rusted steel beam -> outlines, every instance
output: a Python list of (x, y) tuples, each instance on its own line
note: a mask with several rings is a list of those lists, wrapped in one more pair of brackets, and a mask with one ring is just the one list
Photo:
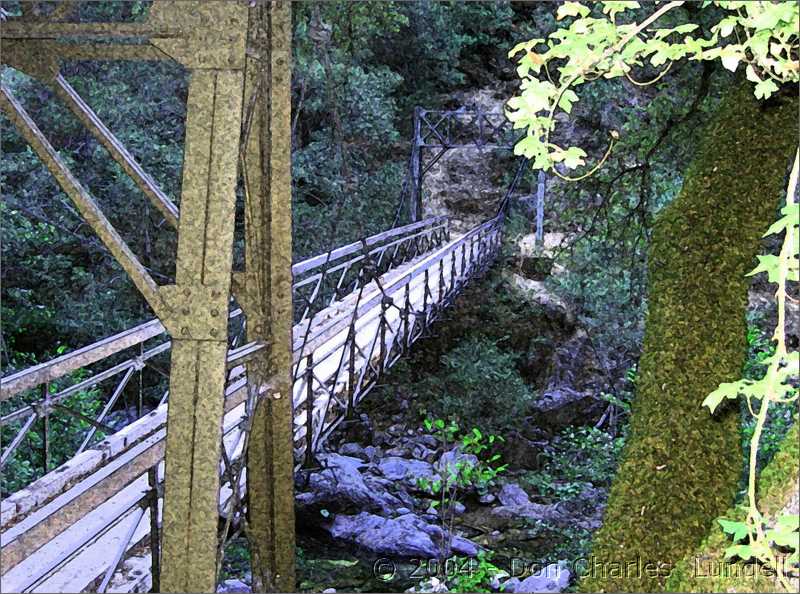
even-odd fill
[(95, 112), (91, 109), (63, 76), (59, 72), (53, 80), (53, 86), (58, 96), (62, 98), (69, 108), (104, 147), (172, 226), (177, 229), (178, 217), (178, 208), (163, 191), (153, 179), (130, 154), (127, 149), (105, 125)]
[[(191, 73), (187, 110), (185, 150), (175, 285), (161, 287), (161, 292), (174, 313), (162, 319), (173, 338), (166, 459), (161, 588), (164, 592), (215, 591), (216, 583), (217, 522), (219, 490), (219, 463), (224, 384), (226, 379), (227, 319), (223, 314), (227, 309), (230, 290), (237, 159), (242, 108), (243, 72), (237, 69), (216, 70), (219, 56), (234, 51), (223, 43), (208, 61), (207, 39), (199, 36), (182, 45), (175, 40), (164, 41), (164, 46), (192, 61), (191, 46), (195, 46), (195, 62), (190, 61)], [(216, 10), (216, 22), (205, 22), (205, 28), (218, 27), (224, 32), (246, 31), (246, 7), (240, 4), (211, 3)], [(244, 36), (238, 49), (244, 57)]]
[[(268, 377), (274, 377), (275, 391), (256, 406), (247, 455), (248, 511), (254, 585), (258, 591), (295, 591), (295, 541), (294, 537), (292, 367), (291, 341), (293, 317), (292, 296), (290, 108), (291, 4), (284, 0), (276, 2), (261, 2), (251, 8), (249, 16), (248, 46), (251, 50), (246, 63), (246, 96), (250, 101), (250, 117), (246, 119), (244, 155), (242, 166), (245, 188), (246, 260), (244, 306), (248, 321), (248, 339), (268, 342), (269, 350), (248, 362), (248, 380), (255, 389)], [(307, 270), (318, 264), (308, 261), (297, 273)]]
[(162, 303), (158, 290), (158, 286), (104, 214), (93, 198), (73, 174), (21, 105), (5, 86), (0, 86), (0, 106), (40, 159), (55, 178), (65, 193), (71, 198), (85, 219), (120, 264), (154, 311), (163, 313)]
[(150, 20), (146, 22), (116, 22), (82, 23), (42, 21), (25, 21), (13, 18), (0, 23), (0, 35), (5, 39), (44, 39), (102, 37), (110, 42), (123, 43), (128, 42), (130, 38), (173, 37), (190, 36), (192, 31), (187, 31), (177, 23), (171, 25)]

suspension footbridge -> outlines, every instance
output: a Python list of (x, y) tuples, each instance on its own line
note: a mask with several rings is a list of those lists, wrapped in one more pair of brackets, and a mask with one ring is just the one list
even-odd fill
[[(503, 115), (474, 109), (450, 111), (415, 110), (411, 156), (392, 228), (291, 264), (290, 108), (290, 3), (171, 2), (155, 0), (145, 22), (88, 24), (65, 21), (61, 10), (46, 18), (3, 21), (4, 63), (47, 84), (178, 231), (175, 284), (158, 286), (10, 88), (0, 88), (0, 107), (130, 277), (155, 314), (154, 319), (44, 363), (5, 374), (0, 385), (1, 425), (10, 437), (2, 446), (0, 468), (13, 463), (22, 446), (35, 434), (43, 447), (40, 477), (6, 497), (0, 505), (0, 555), (3, 592), (143, 591), (211, 591), (226, 544), (234, 535), (245, 534), (253, 544), (254, 576), (264, 589), (294, 589), (293, 472), (315, 464), (315, 455), (389, 368), (413, 346), (470, 281), (490, 268), (501, 247), (505, 208), (526, 164), (521, 163), (496, 214), (462, 235), (451, 232), (446, 218), (423, 219), (423, 177), (447, 151), (465, 147), (510, 149), (513, 134)], [(181, 203), (174, 204), (59, 72), (64, 60), (176, 60), (190, 72)], [(84, 437), (66, 461), (51, 465), (53, 435), (49, 423), (56, 416), (84, 424)], [(233, 270), (231, 262), (236, 183), (245, 185), (245, 269)], [(89, 391), (101, 395), (103, 404), (96, 416), (77, 411), (71, 400)], [(109, 426), (109, 418), (120, 408), (134, 408), (136, 417), (121, 428)], [(161, 391), (156, 406), (145, 406), (142, 386)], [(138, 402), (127, 405), (138, 381)]]

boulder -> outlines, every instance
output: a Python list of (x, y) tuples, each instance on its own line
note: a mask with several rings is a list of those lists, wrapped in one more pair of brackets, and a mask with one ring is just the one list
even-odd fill
[[(413, 514), (407, 514), (393, 518), (386, 518), (365, 512), (354, 515), (337, 515), (328, 528), (330, 535), (334, 538), (343, 540), (358, 545), (375, 553), (397, 557), (437, 558), (444, 535), (440, 527), (430, 524)], [(471, 557), (477, 555), (478, 549), (474, 543), (462, 537), (453, 536), (451, 553)]]
[(569, 584), (571, 577), (571, 573), (567, 568), (557, 564), (550, 564), (541, 570), (528, 577), (520, 582), (513, 591), (516, 593), (556, 593), (564, 591)]
[(511, 593), (516, 592), (518, 587), (521, 581), (518, 577), (512, 577), (507, 580), (501, 583), (499, 589), (500, 592), (509, 592)]
[(498, 498), (502, 505), (507, 506), (526, 506), (531, 504), (529, 497), (525, 491), (515, 483), (505, 483), (498, 494)]
[(478, 464), (478, 458), (472, 454), (465, 454), (461, 452), (460, 448), (456, 447), (442, 454), (435, 467), (438, 472), (443, 472), (447, 471), (453, 473), (457, 472), (457, 465), (459, 464), (475, 466)]
[(548, 317), (560, 321), (562, 326), (569, 328), (574, 326), (576, 320), (574, 312), (563, 299), (548, 289), (544, 281), (530, 279), (511, 271), (510, 278), (512, 284), (527, 301), (541, 309)]
[(387, 492), (383, 486), (371, 480), (367, 483), (359, 470), (365, 463), (357, 458), (335, 454), (319, 454), (319, 460), (325, 466), (323, 470), (311, 474), (307, 484), (298, 486), (299, 493), (295, 496), (300, 512), (317, 514), (323, 509), (333, 512), (342, 512), (367, 510), (386, 513), (403, 504), (398, 498)]
[(252, 592), (251, 587), (245, 583), (237, 579), (228, 579), (221, 582), (217, 588), (217, 593), (237, 593)]
[(379, 461), (378, 468), (383, 476), (390, 480), (402, 482), (408, 486), (414, 488), (418, 488), (418, 479), (425, 478), (432, 481), (438, 479), (439, 475), (434, 471), (434, 467), (429, 463), (421, 460), (416, 460), (403, 458), (396, 456), (391, 456)]
[(597, 398), (594, 391), (583, 392), (575, 390), (567, 385), (559, 385), (547, 389), (536, 401), (531, 404), (533, 423), (540, 427), (556, 431), (571, 425), (584, 425), (593, 424), (600, 416), (606, 405)]
[(368, 457), (365, 453), (365, 449), (360, 444), (354, 443), (345, 443), (338, 448), (339, 453), (344, 456), (355, 457), (359, 458), (363, 460), (368, 460)]

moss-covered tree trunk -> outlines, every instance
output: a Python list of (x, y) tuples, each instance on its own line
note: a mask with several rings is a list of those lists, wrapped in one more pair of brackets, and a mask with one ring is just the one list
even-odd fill
[(719, 383), (739, 379), (746, 351), (745, 324), (748, 281), (744, 275), (754, 267), (761, 246), (760, 238), (776, 216), (789, 159), (797, 145), (797, 100), (785, 98), (761, 104), (753, 97), (751, 84), (743, 84), (730, 92), (709, 125), (698, 154), (688, 170), (679, 196), (660, 214), (653, 233), (649, 257), (649, 306), (638, 387), (627, 444), (610, 495), (603, 526), (595, 536), (593, 551), (580, 587), (587, 591), (651, 591), (661, 589), (670, 569), (702, 539), (714, 519), (731, 505), (743, 468), (738, 408), (730, 405), (713, 417), (700, 404)]

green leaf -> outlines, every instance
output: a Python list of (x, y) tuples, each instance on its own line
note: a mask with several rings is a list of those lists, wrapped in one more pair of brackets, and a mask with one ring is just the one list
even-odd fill
[(568, 1), (558, 7), (556, 15), (557, 21), (569, 16), (577, 16), (584, 17), (590, 14), (591, 10), (579, 2)]
[(759, 262), (758, 266), (745, 276), (752, 276), (761, 272), (767, 272), (769, 282), (778, 282), (779, 276), (780, 260), (778, 256), (772, 255), (757, 255)]
[(723, 383), (715, 390), (705, 398), (701, 406), (707, 406), (712, 414), (724, 399), (735, 399), (741, 394), (751, 397), (760, 398), (763, 391), (763, 383), (747, 379), (742, 379), (735, 382)]
[(770, 79), (765, 79), (756, 85), (755, 90), (755, 95), (757, 99), (766, 99), (779, 90), (779, 87)]
[(734, 546), (727, 548), (725, 552), (725, 559), (729, 559), (733, 557), (738, 557), (744, 561), (748, 560), (755, 556), (755, 553), (753, 549), (750, 545), (734, 545)]
[(612, 21), (617, 13), (630, 9), (636, 9), (640, 7), (640, 3), (636, 1), (616, 0), (610, 0), (602, 2), (603, 8), (603, 13), (608, 14)]
[(584, 158), (586, 155), (585, 151), (578, 147), (571, 147), (564, 152), (563, 162), (566, 167), (570, 169), (573, 169), (581, 165), (585, 164)]
[(743, 522), (726, 520), (719, 517), (718, 522), (725, 533), (732, 535), (734, 542), (737, 542), (748, 536), (748, 530), (747, 525)]
[(558, 107), (562, 109), (567, 113), (570, 113), (572, 108), (572, 104), (578, 101), (578, 96), (575, 92), (570, 89), (566, 89), (561, 96), (558, 103)]

